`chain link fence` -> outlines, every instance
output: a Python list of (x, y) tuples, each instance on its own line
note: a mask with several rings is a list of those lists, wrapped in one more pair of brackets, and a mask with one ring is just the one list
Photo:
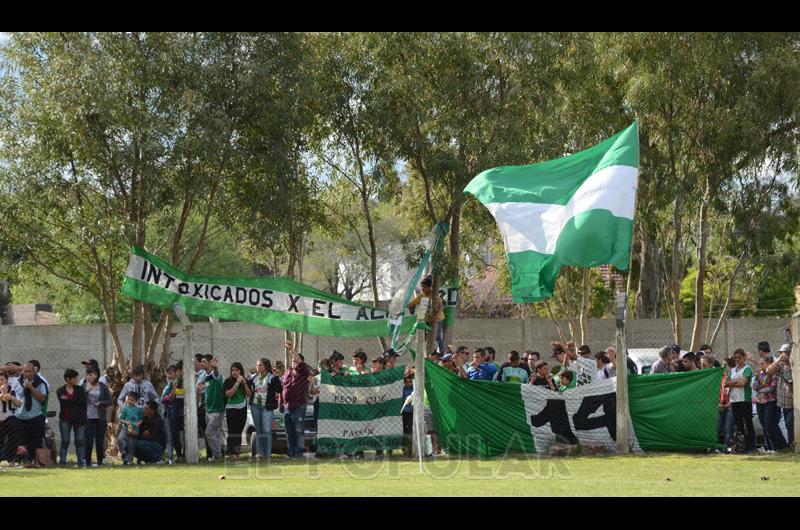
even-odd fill
[[(0, 362), (38, 360), (42, 366), (42, 374), (48, 382), (52, 393), (64, 383), (63, 374), (68, 367), (82, 372), (81, 360), (97, 359), (102, 370), (110, 366), (113, 358), (111, 338), (103, 325), (75, 326), (0, 326)], [(254, 371), (257, 360), (265, 356), (273, 362), (285, 363), (284, 331), (246, 323), (226, 322), (212, 326), (208, 323), (196, 323), (193, 327), (194, 353), (217, 355), (223, 376), (228, 377), (231, 363), (240, 362), (247, 372)], [(553, 321), (537, 319), (458, 319), (455, 324), (452, 343), (456, 346), (464, 345), (472, 349), (491, 346), (497, 351), (497, 363), (505, 362), (510, 351), (536, 350), (540, 352), (543, 359), (549, 360), (550, 342), (561, 338)], [(767, 340), (775, 352), (784, 341), (791, 321), (787, 318), (740, 319), (723, 322), (713, 346), (717, 360), (722, 360), (739, 347), (754, 352), (759, 341)], [(382, 345), (377, 338), (357, 339), (305, 335), (299, 348), (307, 363), (314, 368), (335, 349), (343, 354), (347, 365), (351, 365), (352, 353), (360, 347), (367, 355), (367, 369), (373, 358), (382, 354)], [(646, 348), (660, 348), (675, 341), (670, 320), (634, 320), (627, 325), (627, 345), (629, 349)], [(588, 326), (588, 343), (594, 352), (614, 344), (615, 324), (613, 320), (591, 319)], [(184, 330), (176, 325), (173, 334), (168, 364), (173, 364), (183, 357)], [(123, 352), (129, 353), (131, 346), (131, 325), (118, 326)], [(684, 320), (681, 345), (684, 350), (689, 348), (692, 320)], [(397, 365), (411, 366), (413, 362), (406, 351), (398, 360)], [(571, 338), (569, 322), (562, 321), (558, 323), (567, 340)], [(53, 395), (49, 400), (49, 409), (58, 411), (58, 402)], [(576, 342), (580, 342), (577, 322), (572, 322)], [(159, 343), (155, 357), (160, 357), (162, 347)], [(57, 425), (53, 422), (52, 429), (57, 432)], [(711, 332), (716, 324), (715, 320), (711, 325)]]

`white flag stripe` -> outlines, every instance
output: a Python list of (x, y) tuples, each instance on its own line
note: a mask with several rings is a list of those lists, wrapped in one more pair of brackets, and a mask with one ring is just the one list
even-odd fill
[(399, 380), (386, 385), (370, 387), (349, 387), (326, 384), (321, 384), (319, 398), (321, 403), (344, 404), (352, 405), (355, 404), (374, 404), (394, 399), (398, 399), (402, 396), (403, 388), (403, 380)]
[(402, 416), (388, 416), (368, 421), (324, 420), (319, 420), (318, 434), (318, 438), (352, 439), (357, 438), (377, 436), (403, 436)]
[(504, 240), (506, 252), (511, 253), (531, 250), (545, 254), (553, 254), (560, 234), (566, 224), (574, 217), (586, 211), (597, 209), (607, 210), (617, 217), (633, 219), (637, 183), (638, 169), (630, 166), (609, 166), (590, 176), (576, 191), (567, 205), (546, 204), (523, 202), (491, 203), (485, 205), (495, 217)]

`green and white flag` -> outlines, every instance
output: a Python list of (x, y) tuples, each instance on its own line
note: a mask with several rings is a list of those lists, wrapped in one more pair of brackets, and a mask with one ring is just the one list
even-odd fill
[[(138, 247), (134, 246), (123, 284), (122, 294), (159, 307), (171, 307), (178, 303), (191, 315), (252, 322), (268, 326), (315, 335), (350, 337), (377, 337), (390, 335), (387, 311), (346, 300), (288, 278), (236, 278), (210, 277), (190, 275)], [(414, 325), (414, 317), (406, 317), (399, 322), (399, 327), (406, 332)]]
[[(441, 443), (450, 453), (490, 457), (513, 453), (546, 453), (552, 444), (560, 443), (602, 446), (612, 452), (616, 451), (616, 378), (598, 381), (559, 393), (536, 385), (464, 380), (449, 371), (426, 360), (426, 388)], [(632, 451), (697, 451), (717, 448), (717, 409), (723, 369), (709, 369), (672, 374), (629, 375), (629, 438)]]
[(326, 372), (322, 371), (319, 399), (319, 412), (317, 436), (317, 452), (324, 454), (352, 453), (358, 451), (373, 449), (387, 450), (401, 448), (403, 443), (402, 410), (403, 379), (405, 366), (398, 366), (378, 373), (349, 376), (333, 376)]
[(463, 192), (473, 195), (488, 208), (496, 220), (503, 239), (508, 257), (513, 301), (519, 303), (540, 301), (552, 296), (557, 276), (563, 265), (587, 267), (609, 264), (621, 270), (628, 269), (639, 164), (638, 129), (636, 123), (596, 146), (563, 158), (525, 166), (504, 166), (483, 171), (468, 184)]

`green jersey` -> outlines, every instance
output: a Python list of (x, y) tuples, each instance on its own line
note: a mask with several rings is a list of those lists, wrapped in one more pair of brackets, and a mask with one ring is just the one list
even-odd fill
[(226, 402), (223, 390), (221, 376), (218, 372), (216, 376), (211, 372), (207, 374), (205, 381), (205, 392), (204, 390), (206, 413), (216, 413), (223, 412), (226, 407)]

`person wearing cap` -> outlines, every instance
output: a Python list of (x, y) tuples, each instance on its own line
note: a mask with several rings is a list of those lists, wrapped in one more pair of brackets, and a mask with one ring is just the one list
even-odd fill
[(660, 350), (659, 355), (660, 358), (652, 365), (650, 372), (651, 374), (666, 373), (670, 373), (675, 372), (675, 364), (673, 358), (673, 347), (667, 346)]
[(767, 367), (767, 373), (776, 377), (777, 385), (777, 407), (782, 411), (787, 432), (789, 445), (794, 445), (794, 419), (793, 384), (791, 350), (791, 344), (783, 344), (779, 350), (780, 356), (772, 363)]
[(455, 363), (454, 357), (451, 353), (446, 353), (442, 358), (441, 365), (450, 371), (458, 374), (459, 370)]
[[(84, 370), (87, 370), (91, 368), (97, 369), (96, 370), (99, 375), (101, 373), (98, 361), (94, 359), (90, 359), (86, 361), (81, 361), (81, 363), (84, 367)], [(107, 386), (107, 379), (105, 375), (101, 375), (99, 378), (99, 382)], [(84, 385), (85, 381), (85, 378), (82, 378), (79, 383), (80, 385)]]
[(394, 350), (395, 349), (390, 348), (384, 353), (385, 361), (385, 369), (390, 369), (395, 368), (397, 360), (399, 356)]
[(428, 298), (431, 305), (427, 316), (426, 321), (434, 332), (439, 352), (444, 351), (444, 336), (443, 332), (444, 310), (444, 303), (438, 292), (432, 300), (432, 278), (429, 274), (420, 282), (421, 292), (408, 303), (408, 309), (411, 310), (420, 304), (423, 298)]
[(146, 403), (151, 400), (159, 400), (159, 396), (151, 382), (144, 378), (144, 370), (143, 366), (138, 366), (132, 370), (132, 379), (126, 383), (120, 393), (118, 400), (118, 404), (121, 409), (123, 405), (126, 397), (129, 392), (136, 392), (139, 397), (136, 404), (137, 408), (143, 409)]

